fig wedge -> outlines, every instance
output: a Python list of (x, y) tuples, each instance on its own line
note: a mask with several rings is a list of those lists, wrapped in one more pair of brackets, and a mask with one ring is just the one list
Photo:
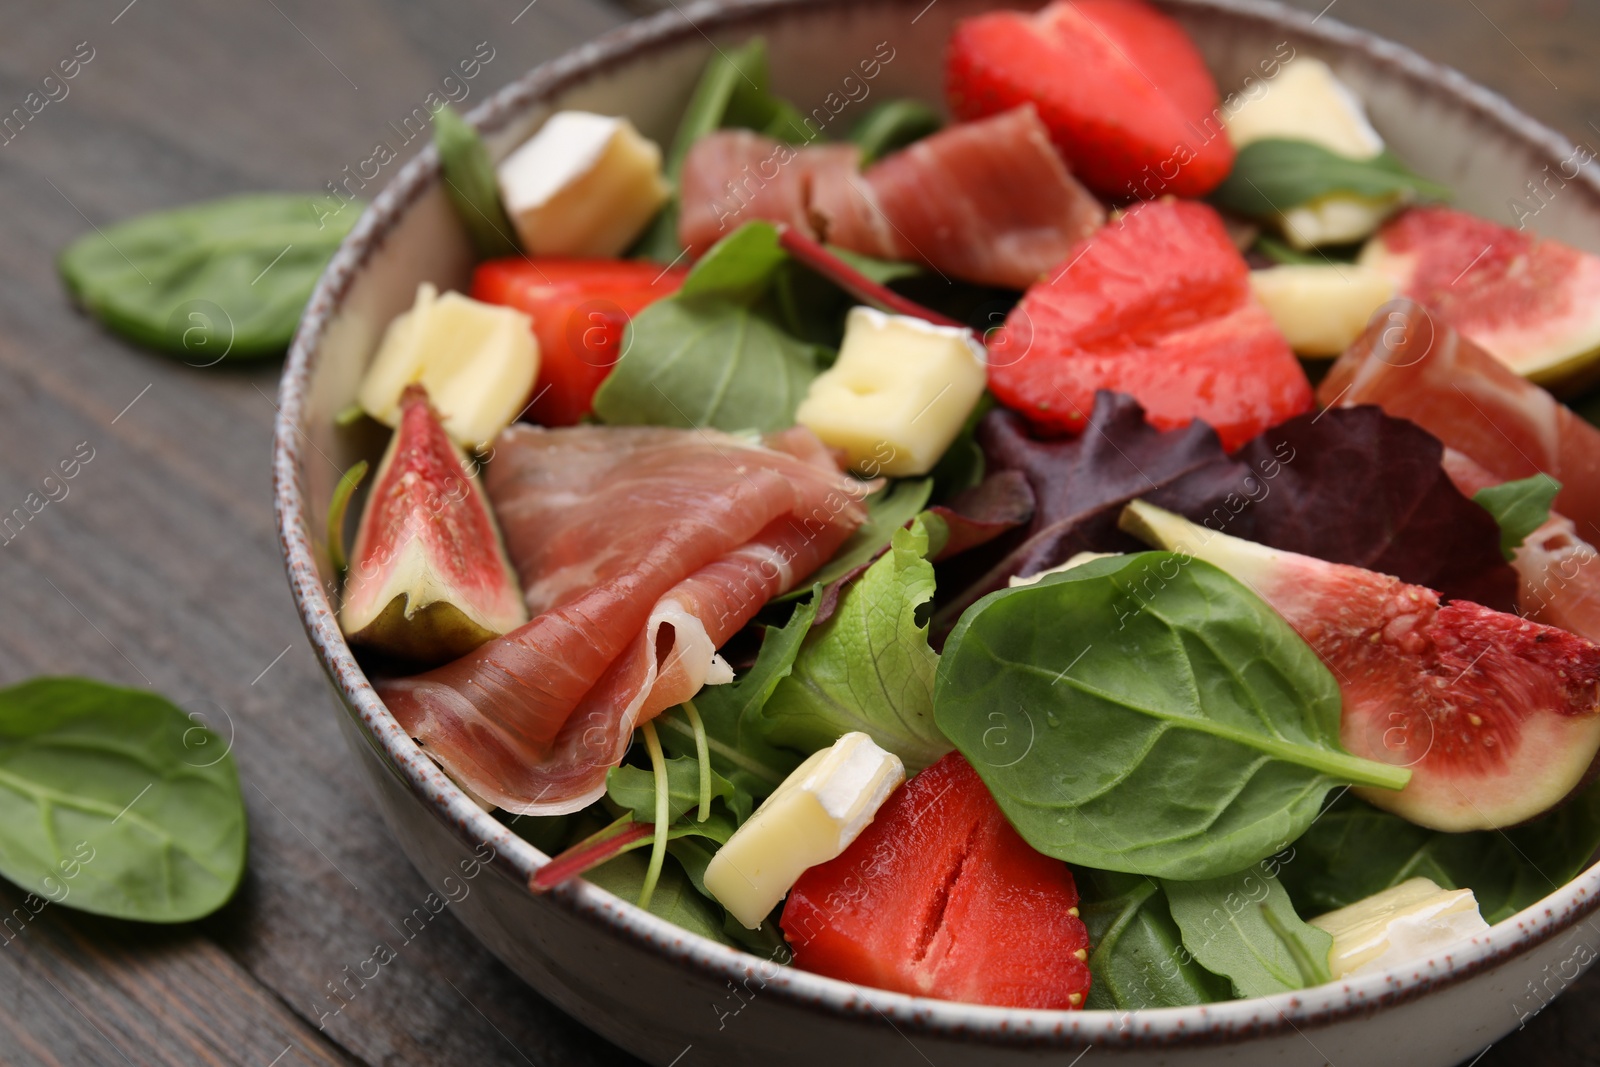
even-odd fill
[(489, 504), (471, 461), (447, 434), (422, 385), (410, 385), (400, 397), (398, 426), (384, 455), (362, 513), (346, 581), (340, 625), (351, 642), (418, 665), (436, 665), (458, 657), (527, 621), (526, 608)]
[(1352, 754), (1410, 768), (1413, 776), (1401, 791), (1356, 786), (1363, 800), (1423, 826), (1450, 832), (1500, 828), (1524, 822), (1559, 804), (1593, 776), (1600, 745), (1600, 646), (1574, 634), (1463, 600), (1442, 603), (1438, 592), (1376, 572), (1270, 548), (1211, 530), (1138, 500), (1123, 511), (1120, 528), (1147, 543), (1209, 562), (1247, 584), (1294, 628), (1333, 671), (1342, 695), (1341, 743)]

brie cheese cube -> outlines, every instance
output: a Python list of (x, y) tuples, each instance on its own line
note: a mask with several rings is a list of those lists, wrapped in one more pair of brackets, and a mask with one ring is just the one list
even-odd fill
[(855, 307), (848, 313), (844, 338), (836, 363), (813, 381), (797, 412), (795, 421), (811, 429), (826, 445), (845, 451), (853, 468), (869, 476), (888, 475), (900, 477), (927, 474), (954, 440), (986, 386), (985, 350), (970, 329), (934, 325), (917, 318), (887, 314), (868, 307)]
[(480, 302), (453, 291), (440, 295), (431, 283), (420, 284), (414, 306), (391, 322), (357, 392), (358, 403), (370, 416), (392, 427), (398, 424), (400, 395), (408, 384), (421, 382), (450, 437), (465, 448), (483, 449), (521, 413), (538, 375), (539, 351), (530, 316), (513, 308)]
[(524, 250), (529, 256), (616, 257), (628, 248), (671, 194), (662, 174), (662, 155), (658, 146), (641, 136), (627, 119), (576, 111), (561, 111), (552, 116), (534, 136), (511, 153), (496, 169), (503, 203), (518, 232)]
[[(1384, 150), (1384, 141), (1368, 121), (1361, 103), (1322, 60), (1302, 56), (1283, 67), (1277, 77), (1266, 83), (1266, 91), (1224, 116), (1229, 138), (1238, 149), (1262, 139), (1288, 139), (1312, 142), (1336, 154), (1355, 160), (1372, 159)], [(1339, 193), (1320, 198), (1286, 211), (1275, 221), (1291, 245), (1303, 249), (1358, 240), (1370, 235), (1406, 198), (1401, 194), (1367, 197)]]
[(1380, 971), (1442, 953), (1491, 928), (1481, 917), (1471, 889), (1444, 890), (1425, 877), (1414, 878), (1346, 907), (1308, 921), (1334, 937), (1329, 956), (1329, 966), (1334, 979)]
[(1375, 312), (1397, 294), (1393, 281), (1371, 268), (1352, 264), (1304, 265), (1294, 264), (1250, 272), (1253, 295), (1265, 307), (1295, 352), (1309, 356), (1334, 356), (1343, 352), (1360, 334)]
[(802, 763), (712, 857), (703, 878), (707, 891), (747, 928), (756, 929), (808, 868), (840, 856), (870, 822), (881, 805), (906, 778), (900, 758), (882, 749), (864, 732), (849, 732)]

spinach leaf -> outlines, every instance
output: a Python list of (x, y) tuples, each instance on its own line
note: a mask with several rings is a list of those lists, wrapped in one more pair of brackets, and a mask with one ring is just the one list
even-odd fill
[(80, 678), (41, 678), (0, 691), (0, 876), (50, 900), (96, 914), (159, 923), (190, 921), (212, 913), (232, 896), (243, 873), (246, 848), (246, 817), (230, 745), (160, 696)]
[(900, 279), (923, 276), (927, 270), (923, 265), (913, 262), (879, 259), (833, 245), (826, 245), (827, 251), (872, 281), (884, 285)]
[(1102, 558), (1030, 585), (990, 594), (966, 613), (951, 635), (938, 670), (934, 701), (937, 724), (980, 774), (1015, 828), (1037, 850), (1075, 864), (1170, 878), (1206, 879), (1238, 871), (1278, 851), (1312, 824), (1328, 791), (1343, 782), (1401, 788), (1410, 772), (1351, 756), (1339, 746), (1341, 698), (1331, 673), (1280, 616), (1233, 578), (1198, 560), (1167, 552)]
[[(817, 611), (817, 595), (797, 605), (787, 625), (766, 630), (756, 663), (737, 682), (705, 687), (693, 698), (706, 732), (712, 767), (734, 785), (758, 799), (766, 797), (804, 760), (801, 755), (775, 747), (762, 736), (761, 710), (780, 681), (789, 673)], [(656, 720), (664, 749), (676, 756), (691, 756), (694, 752), (694, 733), (681, 711), (676, 710)]]
[(1551, 507), (1562, 487), (1560, 482), (1542, 472), (1527, 478), (1486, 487), (1474, 494), (1473, 499), (1493, 515), (1501, 530), (1501, 550), (1507, 560), (1515, 559), (1516, 551), (1535, 530), (1549, 519)]
[(951, 748), (933, 718), (933, 683), (940, 656), (928, 645), (926, 620), (919, 621), (919, 610), (934, 593), (934, 571), (927, 559), (928, 534), (920, 520), (914, 520), (909, 528), (894, 530), (889, 551), (846, 591), (832, 617), (807, 637), (788, 675), (779, 681), (761, 713), (768, 740), (810, 753), (831, 745), (846, 732), (865, 731), (878, 745), (902, 758), (909, 773), (931, 764)]
[(1271, 860), (1234, 874), (1203, 881), (1165, 881), (1165, 888), (1173, 917), (1182, 932), (1185, 950), (1209, 971), (1229, 978), (1239, 997), (1265, 996), (1331, 981), (1328, 960), (1333, 936), (1300, 920), (1287, 893), (1268, 868)]
[[(627, 765), (611, 768), (607, 775), (607, 797), (620, 808), (630, 811), (638, 823), (653, 823), (655, 818), (655, 781), (651, 769)], [(678, 756), (665, 761), (668, 780), (668, 822), (675, 824), (700, 803), (699, 761), (689, 756)], [(728, 779), (712, 770), (712, 797), (721, 799), (732, 807), (735, 802), (736, 787)]]
[(788, 334), (751, 306), (764, 295), (787, 256), (778, 246), (776, 230), (768, 223), (747, 223), (715, 245), (692, 269), (678, 293), (649, 305), (628, 323), (622, 359), (594, 396), (593, 411), (606, 423), (716, 428), (731, 431), (771, 431), (793, 425), (795, 411), (819, 371), (814, 347)]
[(515, 255), (519, 250), (514, 237), (515, 230), (503, 207), (494, 168), (486, 148), (476, 131), (447, 104), (436, 113), (434, 119), (434, 139), (445, 189), (479, 256), (485, 258)]
[(109, 328), (127, 339), (177, 356), (194, 366), (211, 366), (225, 359), (237, 362), (279, 355), (287, 348), (314, 283), (360, 213), (358, 209), (325, 215), (319, 222), (308, 196), (276, 193), (242, 195), (144, 215), (89, 233), (68, 247), (57, 262), (61, 277), (75, 299)]
[(1530, 823), (1504, 830), (1448, 833), (1426, 829), (1346, 795), (1336, 802), (1293, 844), (1292, 859), (1282, 865), (1279, 876), (1301, 913), (1316, 916), (1353, 903), (1419, 875), (1447, 889), (1471, 888), (1486, 922), (1497, 923), (1534, 904), (1581, 873), (1600, 848), (1600, 784), (1591, 784), (1570, 802)]
[(938, 111), (921, 100), (905, 98), (885, 102), (872, 108), (852, 129), (849, 136), (861, 149), (860, 165), (864, 168), (873, 162), (941, 129), (944, 123)]
[(1143, 876), (1083, 869), (1074, 872), (1083, 897), (1079, 911), (1088, 931), (1092, 950), (1089, 960), (1092, 980), (1085, 1008), (1134, 1011), (1146, 1008), (1186, 1006), (1230, 999), (1230, 983), (1206, 970), (1188, 954), (1161, 884)]
[[(663, 865), (647, 910), (685, 930), (733, 947), (742, 947), (727, 936), (724, 929), (724, 908), (698, 892), (674, 856), (674, 862)], [(584, 873), (584, 878), (629, 903), (637, 900), (646, 876), (648, 861), (642, 849), (624, 853)]]
[(1369, 160), (1349, 159), (1311, 142), (1286, 139), (1264, 139), (1250, 143), (1238, 152), (1230, 176), (1209, 196), (1214, 204), (1252, 218), (1269, 218), (1335, 192), (1375, 198), (1398, 193), (1413, 193), (1425, 199), (1444, 200), (1451, 196), (1448, 188), (1415, 175), (1388, 150)]

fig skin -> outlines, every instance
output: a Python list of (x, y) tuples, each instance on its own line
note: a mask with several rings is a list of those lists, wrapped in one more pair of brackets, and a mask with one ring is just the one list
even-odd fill
[(422, 385), (411, 385), (402, 396), (399, 425), (380, 464), (360, 520), (339, 619), (348, 640), (387, 657), (418, 666), (434, 666), (454, 659), (526, 622), (528, 613), (487, 498), (476, 476), (476, 465), (448, 436)]

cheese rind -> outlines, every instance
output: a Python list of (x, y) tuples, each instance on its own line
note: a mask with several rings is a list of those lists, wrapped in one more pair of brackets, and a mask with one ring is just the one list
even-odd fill
[(607, 258), (618, 256), (628, 248), (670, 195), (670, 188), (662, 176), (662, 155), (658, 146), (641, 136), (627, 119), (576, 111), (561, 111), (552, 116), (536, 134), (501, 162), (496, 172), (503, 203), (516, 228), (524, 251), (530, 255)]
[(927, 474), (950, 446), (986, 386), (986, 352), (970, 329), (934, 325), (913, 317), (887, 314), (868, 307), (855, 307), (847, 315), (845, 336), (834, 366), (814, 379), (796, 414), (796, 422), (811, 429), (825, 444), (845, 451), (853, 468), (873, 477), (883, 474), (899, 477)]
[(1251, 272), (1251, 286), (1256, 299), (1265, 307), (1295, 352), (1309, 356), (1337, 356), (1350, 346), (1366, 327), (1374, 312), (1396, 295), (1395, 282), (1372, 268), (1350, 264), (1328, 265), (1292, 264)]
[(1308, 921), (1334, 937), (1328, 960), (1333, 978), (1373, 973), (1442, 953), (1491, 928), (1481, 917), (1471, 889), (1445, 890), (1425, 877), (1417, 877), (1336, 911)]
[(357, 401), (370, 416), (392, 427), (399, 422), (399, 399), (406, 386), (420, 381), (451, 438), (464, 447), (482, 449), (517, 416), (526, 403), (538, 372), (539, 352), (530, 316), (512, 308), (480, 302), (453, 291), (441, 295), (431, 283), (420, 283), (413, 307), (392, 320), (358, 389)]
[(838, 857), (854, 841), (905, 776), (902, 760), (877, 746), (866, 733), (852, 731), (801, 763), (714, 855), (704, 874), (705, 889), (747, 928), (756, 929), (807, 868)]

